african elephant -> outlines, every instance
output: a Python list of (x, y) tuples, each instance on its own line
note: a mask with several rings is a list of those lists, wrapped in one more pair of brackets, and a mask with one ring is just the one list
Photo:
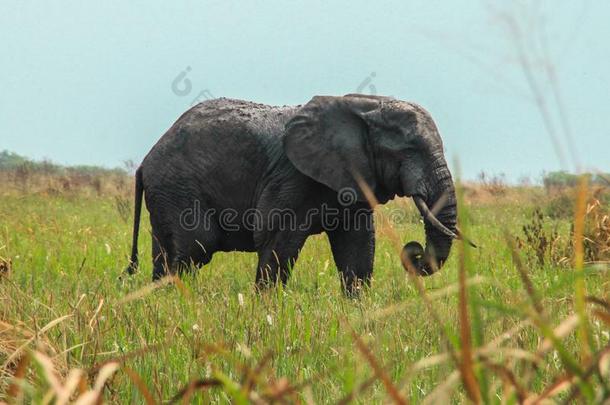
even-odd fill
[[(382, 204), (398, 195), (412, 197), (424, 219), (426, 235), (426, 250), (411, 252), (419, 275), (430, 275), (446, 261), (456, 232), (456, 201), (453, 181), (444, 156), (441, 137), (429, 113), (418, 105), (386, 97), (351, 94), (342, 97), (316, 96), (303, 106), (272, 106), (225, 98), (202, 102), (184, 113), (152, 148), (136, 172), (135, 209), (132, 252), (128, 270), (131, 274), (138, 265), (137, 243), (142, 197), (144, 193), (152, 229), (153, 281), (169, 273), (180, 273), (190, 265), (204, 266), (216, 251), (240, 251), (257, 252), (256, 286), (263, 287), (278, 282), (286, 283), (300, 250), (308, 236), (326, 231), (345, 294), (355, 294), (361, 286), (370, 284), (375, 244), (372, 209), (369, 203), (371, 195)], [(439, 200), (442, 205), (435, 216), (432, 208)]]

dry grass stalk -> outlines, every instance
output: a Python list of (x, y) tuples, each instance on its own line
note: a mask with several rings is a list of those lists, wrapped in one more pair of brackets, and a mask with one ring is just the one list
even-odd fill
[(134, 371), (129, 367), (124, 365), (120, 368), (129, 376), (129, 379), (133, 382), (144, 399), (148, 405), (154, 405), (156, 402), (152, 395), (150, 391), (142, 379), (139, 374)]
[[(462, 243), (459, 247), (459, 263), (458, 272), (459, 294), (458, 308), (459, 314), (460, 340), (461, 345), (460, 372), (461, 378), (469, 398), (476, 404), (481, 403), (481, 397), (480, 388), (475, 375), (474, 371), (471, 334), (471, 326), (468, 311), (468, 297), (466, 279), (466, 267), (465, 248)], [(463, 224), (460, 223), (460, 227), (464, 228)], [(458, 218), (459, 223), (461, 218)]]
[(589, 342), (589, 337), (587, 317), (585, 305), (586, 289), (584, 281), (584, 239), (588, 189), (588, 178), (582, 175), (578, 190), (576, 202), (576, 209), (574, 223), (574, 266), (577, 275), (575, 285), (575, 308), (579, 318), (579, 334), (581, 352), (581, 356), (585, 361), (590, 357), (591, 353)]
[(373, 369), (377, 378), (381, 380), (393, 401), (397, 404), (405, 405), (408, 404), (407, 399), (402, 396), (397, 388), (393, 383), (379, 362), (367, 346), (351, 327), (350, 328), (351, 334), (359, 350)]
[(33, 343), (36, 343), (40, 349), (53, 355), (53, 359), (54, 367), (62, 372), (67, 371), (67, 366), (62, 357), (57, 355), (60, 351), (46, 338), (45, 334), (52, 328), (73, 316), (70, 314), (55, 319), (51, 321), (38, 331), (31, 330), (24, 325), (14, 325), (0, 320), (0, 351), (6, 358), (0, 369), (0, 372), (6, 373), (6, 371), (15, 367), (17, 359), (21, 357)]

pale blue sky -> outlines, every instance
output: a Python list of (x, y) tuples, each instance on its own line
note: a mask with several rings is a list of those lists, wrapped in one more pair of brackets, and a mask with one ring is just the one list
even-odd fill
[[(46, 157), (61, 163), (115, 166), (129, 158), (137, 162), (203, 89), (214, 95), (246, 99), (272, 104), (303, 104), (316, 94), (342, 95), (360, 89), (420, 103), (432, 113), (441, 129), (450, 162), (458, 157), (464, 178), (474, 178), (478, 172), (505, 173), (512, 179), (561, 168), (519, 65), (515, 45), (499, 15), (506, 9), (526, 31), (525, 41), (529, 56), (541, 55), (545, 38), (556, 72), (579, 158), (584, 167), (610, 171), (610, 82), (610, 1), (530, 1), (528, 6), (506, 6), (515, 2), (472, 0), (437, 1), (339, 2), (315, 1), (151, 1), (2, 1), (0, 8), (0, 149), (7, 149), (36, 158)], [(172, 81), (189, 66), (190, 93), (184, 81), (173, 92)], [(536, 58), (532, 71), (541, 80), (544, 64)], [(551, 113), (558, 111), (551, 97), (548, 102)], [(552, 95), (546, 82), (541, 87), (545, 94)], [(568, 146), (559, 130), (564, 149)], [(562, 123), (553, 116), (556, 128)]]

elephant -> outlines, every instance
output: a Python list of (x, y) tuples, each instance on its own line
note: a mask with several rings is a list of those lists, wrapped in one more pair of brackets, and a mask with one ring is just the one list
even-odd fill
[(227, 98), (207, 100), (186, 111), (156, 143), (135, 172), (135, 204), (132, 251), (127, 271), (132, 274), (138, 267), (138, 235), (143, 194), (149, 214), (152, 231), (153, 280), (207, 264), (215, 252), (243, 251), (258, 253), (255, 284), (259, 289), (287, 281), (302, 247), (309, 235), (326, 232), (345, 295), (356, 295), (371, 283), (375, 245), (372, 199), (382, 204), (396, 197), (412, 197), (423, 217), (426, 239), (426, 248), (412, 241), (407, 253), (418, 275), (430, 276), (446, 262), (454, 239), (458, 238), (455, 187), (445, 159), (441, 137), (431, 115), (419, 105), (390, 97), (349, 94), (344, 96), (316, 96), (304, 105), (278, 107)]

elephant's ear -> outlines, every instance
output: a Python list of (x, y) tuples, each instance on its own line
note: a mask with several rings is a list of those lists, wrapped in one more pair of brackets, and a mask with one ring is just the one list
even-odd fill
[(299, 110), (295, 116), (287, 123), (284, 141), (284, 149), (289, 159), (299, 171), (319, 182), (324, 184), (337, 191), (346, 188), (354, 189), (359, 201), (367, 201), (360, 185), (360, 181), (364, 181), (371, 190), (375, 190), (376, 183), (369, 139), (369, 129), (366, 117), (369, 112), (378, 109), (379, 101), (364, 98), (316, 96)]

